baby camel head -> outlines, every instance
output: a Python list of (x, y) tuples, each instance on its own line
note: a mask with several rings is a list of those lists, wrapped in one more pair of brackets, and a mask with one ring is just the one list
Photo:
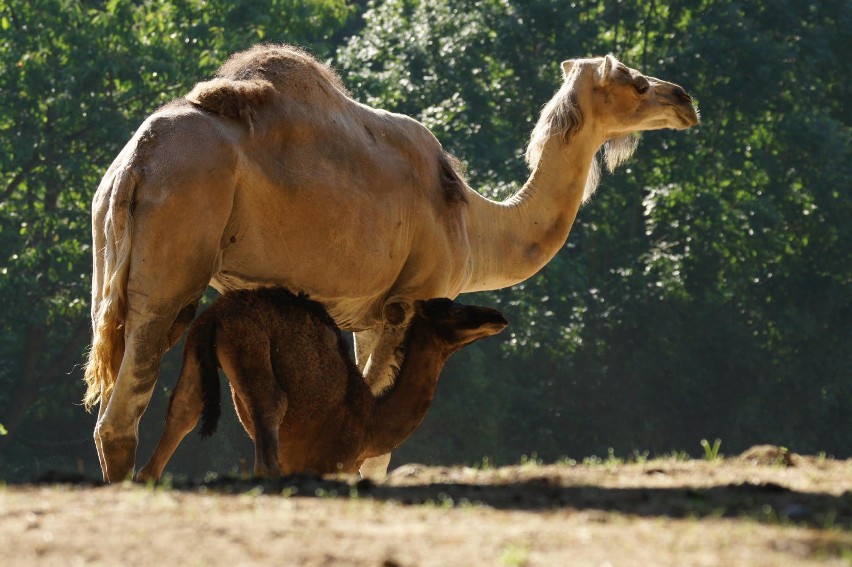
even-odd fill
[(508, 322), (499, 310), (480, 306), (464, 305), (446, 298), (429, 299), (414, 302), (415, 317), (412, 325), (427, 326), (435, 337), (446, 344), (452, 352), (461, 348), (479, 339), (499, 333), (507, 326)]

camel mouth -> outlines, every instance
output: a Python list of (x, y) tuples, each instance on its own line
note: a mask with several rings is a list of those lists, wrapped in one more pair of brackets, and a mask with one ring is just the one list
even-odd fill
[(490, 313), (490, 320), (485, 323), (487, 327), (496, 329), (501, 330), (505, 328), (509, 325), (508, 321), (502, 313), (494, 309), (494, 313)]
[(476, 327), (483, 336), (488, 336), (499, 333), (509, 325), (508, 320), (498, 311), (489, 309), (480, 313), (479, 312), (480, 319), (475, 323)]
[(686, 105), (688, 106), (676, 105), (672, 105), (674, 109), (676, 116), (680, 122), (678, 129), (686, 129), (696, 125), (700, 122), (700, 115), (697, 109), (691, 104)]

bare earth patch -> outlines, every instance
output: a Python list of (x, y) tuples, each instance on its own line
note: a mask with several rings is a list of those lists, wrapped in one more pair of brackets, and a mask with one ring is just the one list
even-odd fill
[(384, 566), (511, 565), (750, 565), (852, 565), (852, 462), (787, 454), (766, 446), (737, 457), (713, 462), (657, 460), (634, 464), (522, 465), (484, 470), (406, 465), (393, 471), (387, 480), (377, 484), (350, 478), (290, 477), (274, 481), (223, 479), (202, 483), (155, 487), (132, 484), (101, 486), (83, 479), (51, 477), (29, 485), (10, 485), (0, 490), (0, 544), (3, 565), (380, 565)]

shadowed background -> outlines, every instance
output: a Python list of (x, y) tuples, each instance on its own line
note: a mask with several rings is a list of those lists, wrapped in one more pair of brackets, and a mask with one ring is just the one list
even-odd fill
[[(212, 74), (230, 53), (263, 40), (303, 45), (336, 68), (357, 101), (410, 115), (425, 123), (464, 165), (469, 184), (493, 199), (511, 193), (528, 174), (521, 156), (540, 108), (559, 86), (561, 60), (610, 52), (644, 73), (680, 83), (692, 93), (702, 113), (702, 125), (687, 132), (647, 132), (634, 158), (613, 176), (605, 176), (593, 201), (581, 209), (565, 249), (537, 276), (509, 290), (460, 297), (462, 301), (499, 307), (513, 325), (499, 337), (470, 347), (448, 362), (432, 409), (421, 428), (396, 454), (391, 465), (414, 461), (430, 464), (517, 462), (524, 455), (550, 459), (636, 452), (701, 454), (700, 438), (723, 439), (722, 452), (734, 453), (757, 443), (779, 444), (798, 452), (852, 456), (852, 309), (849, 88), (850, 64), (845, 51), (852, 10), (848, 2), (568, 2), (529, 0), (346, 2), (342, 0), (178, 1), (152, 3), (6, 0), (0, 8), (0, 433), (0, 480), (31, 478), (51, 468), (100, 474), (92, 438), (95, 417), (82, 411), (82, 364), (90, 335), (88, 315), (91, 271), (89, 203), (102, 174), (147, 114)], [(198, 478), (208, 471), (233, 472), (252, 459), (252, 445), (227, 408), (217, 436), (202, 443), (194, 433), (180, 446), (168, 470)], [(165, 359), (154, 399), (142, 421), (138, 461), (146, 460), (162, 427), (168, 394), (180, 370), (180, 344)]]

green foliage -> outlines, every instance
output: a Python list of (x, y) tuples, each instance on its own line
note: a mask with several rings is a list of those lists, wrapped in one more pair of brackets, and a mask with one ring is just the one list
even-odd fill
[[(0, 437), (0, 477), (25, 476), (49, 467), (97, 469), (91, 437), (94, 420), (80, 409), (80, 367), (89, 335), (90, 199), (105, 169), (147, 114), (213, 73), (229, 54), (259, 41), (283, 41), (306, 46), (334, 65), (358, 100), (420, 119), (465, 165), (471, 186), (496, 199), (517, 189), (528, 174), (522, 154), (538, 111), (560, 85), (560, 60), (612, 52), (634, 68), (685, 85), (701, 106), (702, 125), (689, 131), (647, 133), (634, 159), (615, 175), (605, 177), (593, 201), (581, 210), (564, 250), (537, 276), (509, 290), (461, 299), (500, 306), (513, 324), (502, 336), (473, 346), (451, 360), (425, 423), (394, 457), (400, 461), (513, 463), (530, 453), (549, 461), (566, 455), (682, 453), (713, 431), (735, 452), (757, 442), (784, 445), (797, 451), (852, 456), (852, 253), (852, 218), (847, 31), (852, 25), (852, 6), (842, 0), (770, 2), (486, 0), (372, 0), (359, 20), (345, 0), (170, 0), (159, 2), (51, 0), (0, 0), (0, 359), (0, 416), (10, 434)], [(251, 450), (234, 418), (222, 424), (216, 451), (189, 439), (178, 454), (208, 456), (182, 463), (182, 474), (202, 475), (206, 467), (227, 473)], [(148, 453), (180, 360), (175, 351), (164, 361), (163, 380), (143, 422), (140, 455)]]
[[(75, 404), (82, 396), (79, 366), (89, 337), (88, 320), (91, 268), (90, 201), (102, 174), (144, 118), (159, 105), (188, 91), (192, 84), (212, 74), (231, 53), (261, 40), (292, 42), (308, 46), (321, 55), (329, 54), (331, 35), (344, 24), (352, 9), (342, 0), (277, 0), (250, 2), (181, 0), (139, 3), (120, 0), (86, 3), (74, 0), (0, 1), (0, 184), (0, 296), (5, 304), (0, 312), (0, 412), (10, 433), (0, 444), (3, 454), (14, 451), (15, 458), (0, 458), (6, 471), (34, 458), (47, 447), (59, 446), (92, 456), (91, 423)], [(57, 431), (64, 439), (46, 444), (40, 439), (45, 431)], [(43, 434), (26, 430), (38, 425)]]

